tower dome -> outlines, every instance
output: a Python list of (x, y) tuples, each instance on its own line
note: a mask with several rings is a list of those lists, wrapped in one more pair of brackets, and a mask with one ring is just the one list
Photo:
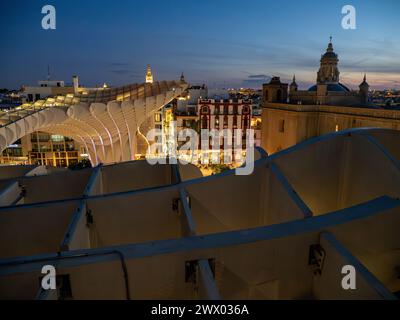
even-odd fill
[(339, 78), (338, 61), (339, 63), (338, 55), (334, 51), (332, 41), (332, 37), (330, 37), (330, 41), (327, 48), (325, 53), (321, 57), (320, 64), (320, 68), (317, 74), (317, 84), (335, 84), (339, 83)]
[(321, 60), (324, 59), (333, 59), (333, 60), (338, 58), (338, 56), (334, 51), (332, 41), (332, 37), (330, 37), (330, 41), (326, 50), (325, 54), (322, 55)]

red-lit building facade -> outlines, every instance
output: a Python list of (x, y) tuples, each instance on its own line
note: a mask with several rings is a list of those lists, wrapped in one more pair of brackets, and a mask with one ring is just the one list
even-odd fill
[[(214, 136), (210, 131), (218, 129), (220, 138), (220, 147), (218, 152), (222, 164), (225, 157), (225, 141), (222, 130), (227, 129), (231, 130), (232, 138), (228, 143), (227, 150), (231, 149), (231, 155), (227, 157), (230, 158), (235, 162), (236, 160), (240, 161), (245, 154), (246, 146), (246, 129), (254, 129), (254, 142), (257, 147), (261, 143), (258, 138), (260, 132), (258, 125), (259, 116), (252, 115), (252, 109), (253, 103), (251, 99), (206, 99), (198, 98), (196, 107), (191, 111), (179, 112), (175, 109), (174, 117), (177, 122), (177, 132), (188, 128), (193, 129), (198, 133), (200, 138), (196, 154), (204, 156), (206, 154), (199, 150), (203, 150), (201, 136), (201, 130), (204, 129), (210, 130), (209, 135), (209, 144), (206, 158), (212, 155), (217, 156), (213, 150), (213, 142)], [(241, 141), (233, 141), (234, 129), (241, 129)], [(231, 148), (238, 148), (233, 144), (241, 144), (242, 154), (240, 158), (236, 158), (235, 151)], [(180, 147), (187, 142), (182, 141), (177, 143)]]
[(200, 129), (215, 129), (219, 130), (226, 129), (242, 129), (245, 135), (246, 129), (250, 129), (251, 125), (252, 104), (252, 100), (239, 100), (229, 99), (224, 100), (204, 99), (199, 99), (198, 104), (198, 112), (200, 124)]
[[(252, 109), (252, 100), (230, 99), (219, 100), (209, 99), (199, 99), (198, 103), (199, 129), (217, 130), (230, 129), (234, 135), (234, 129), (241, 129), (242, 143), (242, 149), (246, 150), (246, 130), (251, 129)], [(224, 142), (222, 138), (220, 146), (223, 150), (224, 147)], [(235, 158), (234, 153), (231, 155)]]

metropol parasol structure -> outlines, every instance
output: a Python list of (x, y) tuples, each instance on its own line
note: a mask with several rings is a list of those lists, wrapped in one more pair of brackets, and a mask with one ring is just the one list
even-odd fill
[(141, 124), (156, 111), (183, 93), (187, 86), (186, 82), (182, 81), (162, 81), (151, 83), (135, 84), (114, 88), (104, 88), (72, 94), (62, 95), (24, 104), (14, 110), (0, 114), (0, 151), (6, 150), (7, 146), (24, 136), (36, 131), (40, 131), (67, 136), (82, 144), (86, 149), (93, 166), (102, 163), (111, 163), (134, 160), (137, 152), (137, 132)]

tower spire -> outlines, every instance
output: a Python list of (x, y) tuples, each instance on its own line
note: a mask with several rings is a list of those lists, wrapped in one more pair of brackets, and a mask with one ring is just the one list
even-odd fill
[(367, 80), (366, 77), (366, 73), (364, 73), (363, 80), (361, 84), (360, 83), (360, 88), (364, 87), (368, 87), (369, 89), (369, 86), (366, 80)]
[(333, 52), (333, 51), (332, 36), (330, 36), (329, 44), (328, 45), (327, 52)]
[(359, 94), (361, 101), (362, 104), (364, 105), (368, 105), (369, 99), (369, 85), (366, 80), (366, 73), (364, 73), (363, 81), (359, 86)]
[(290, 90), (291, 92), (296, 91), (297, 91), (298, 86), (296, 82), (295, 73), (293, 76), (293, 80), (291, 84), (290, 85)]

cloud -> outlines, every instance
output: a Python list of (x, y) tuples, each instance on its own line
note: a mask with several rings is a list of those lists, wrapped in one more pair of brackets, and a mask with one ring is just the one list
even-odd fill
[(256, 79), (256, 80), (269, 78), (270, 77), (264, 74), (257, 74), (255, 75), (249, 75), (248, 78), (251, 79)]
[(271, 78), (270, 76), (263, 74), (249, 74), (247, 78), (247, 79), (242, 80), (241, 86), (244, 87), (256, 88), (260, 88), (264, 83), (268, 82)]
[(120, 75), (124, 75), (131, 74), (132, 72), (132, 70), (124, 69), (117, 69), (115, 70), (110, 70), (110, 72)]
[(108, 71), (110, 72), (117, 75), (122, 76), (137, 77), (144, 77), (144, 72), (139, 73), (131, 69), (113, 69)]
[(122, 67), (130, 65), (128, 64), (130, 63), (122, 62), (111, 62), (107, 64), (108, 66), (115, 67)]

